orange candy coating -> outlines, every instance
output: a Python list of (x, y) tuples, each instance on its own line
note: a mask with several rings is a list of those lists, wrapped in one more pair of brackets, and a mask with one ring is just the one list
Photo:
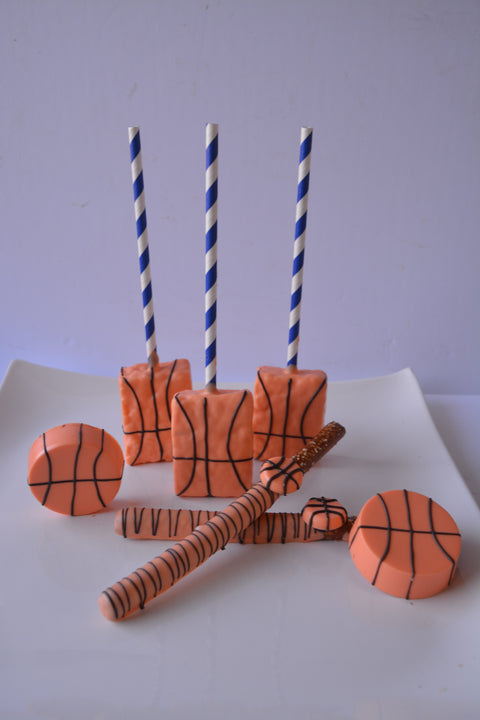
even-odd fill
[(70, 515), (83, 515), (97, 512), (106, 507), (116, 495), (120, 487), (124, 464), (123, 452), (117, 441), (103, 429), (81, 423), (69, 423), (49, 429), (38, 437), (32, 445), (28, 456), (28, 483), (33, 494), (41, 504), (58, 513)]
[(258, 459), (266, 459), (277, 456), (291, 457), (305, 446), (323, 428), (327, 387), (327, 376), (322, 370), (301, 370), (294, 368), (285, 368), (269, 366), (258, 367), (254, 388), (253, 430), (254, 434), (254, 457)]
[(310, 530), (313, 528), (319, 530), (328, 531), (337, 529), (341, 527), (347, 522), (348, 516), (346, 509), (335, 499), (321, 497), (319, 498), (311, 498), (304, 507), (302, 513), (302, 518)]
[(178, 359), (174, 361), (158, 363), (152, 368), (145, 362), (122, 368), (119, 375), (119, 385), (124, 436), (125, 457), (128, 464), (133, 465), (172, 460), (171, 419), (171, 403), (175, 393), (192, 387), (189, 361), (185, 359)]
[(271, 458), (263, 463), (260, 472), (260, 482), (271, 491), (281, 495), (286, 495), (298, 490), (303, 481), (303, 471), (294, 459), (281, 457)]
[(252, 427), (253, 397), (248, 390), (204, 389), (182, 391), (176, 395), (172, 404), (172, 434), (174, 483), (175, 493), (183, 497), (237, 497), (251, 487), (253, 466)]
[(430, 597), (444, 590), (452, 581), (461, 547), (461, 537), (454, 520), (446, 510), (429, 498), (416, 492), (401, 490), (394, 490), (376, 494), (364, 505), (351, 530), (349, 545), (352, 558), (358, 570), (376, 587), (389, 594), (409, 599)]

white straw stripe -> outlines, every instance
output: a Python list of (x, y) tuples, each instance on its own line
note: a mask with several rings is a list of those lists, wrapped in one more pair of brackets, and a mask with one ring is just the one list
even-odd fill
[(209, 310), (212, 305), (216, 302), (217, 296), (217, 288), (216, 284), (206, 293), (205, 298), (205, 310)]
[(307, 212), (308, 200), (308, 193), (307, 193), (302, 200), (297, 203), (296, 212), (296, 220), (300, 219)]
[(205, 268), (207, 272), (214, 266), (217, 260), (217, 247), (215, 246), (209, 250), (206, 254), (205, 259)]
[(134, 203), (134, 208), (136, 221), (140, 217), (145, 210), (145, 194), (143, 191), (141, 194)]
[(211, 228), (217, 221), (217, 217), (218, 213), (217, 208), (217, 203), (215, 202), (213, 206), (206, 212), (205, 221), (205, 226), (207, 233)]
[(216, 338), (216, 321), (214, 321), (214, 322), (208, 329), (205, 334), (206, 339), (209, 340), (208, 345)]
[(213, 185), (218, 176), (218, 158), (216, 158), (212, 164), (206, 169), (205, 182), (207, 190)]

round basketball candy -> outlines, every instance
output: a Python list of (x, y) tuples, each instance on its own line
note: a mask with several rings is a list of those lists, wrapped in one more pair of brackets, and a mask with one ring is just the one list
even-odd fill
[(104, 508), (113, 500), (119, 489), (123, 472), (124, 460), (122, 449), (114, 438), (102, 429), (81, 423), (70, 423), (49, 429), (38, 437), (31, 447), (28, 459), (28, 482), (33, 494), (41, 504), (56, 512), (69, 515), (83, 515), (96, 512)]
[(264, 462), (261, 467), (260, 474), (260, 482), (268, 489), (280, 495), (286, 495), (296, 491), (302, 485), (303, 479), (303, 471), (294, 458), (276, 457)]
[(302, 519), (308, 527), (309, 531), (313, 528), (317, 530), (328, 531), (334, 530), (344, 526), (348, 519), (348, 515), (346, 509), (335, 499), (321, 497), (317, 498), (312, 498), (307, 502), (302, 511)]
[(349, 546), (352, 558), (357, 568), (374, 586), (391, 595), (411, 599), (430, 597), (444, 590), (452, 582), (461, 546), (461, 537), (455, 522), (448, 512), (430, 498), (415, 492), (404, 490), (395, 490), (377, 494), (364, 505), (351, 530)]

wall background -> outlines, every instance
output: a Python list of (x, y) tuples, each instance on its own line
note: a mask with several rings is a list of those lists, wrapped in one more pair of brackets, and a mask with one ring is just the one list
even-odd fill
[(412, 366), (426, 393), (479, 393), (480, 219), (480, 2), (473, 0), (84, 0), (0, 1), (0, 239), (0, 375), (14, 357), (75, 371), (115, 376), (120, 366), (145, 360), (145, 352), (127, 135), (128, 124), (141, 126), (157, 337), (160, 358), (189, 357), (195, 380), (203, 381), (204, 125), (208, 121), (220, 123), (218, 382), (252, 382), (258, 364), (285, 365), (293, 242), (299, 133), (302, 124), (314, 127), (299, 367), (322, 367), (333, 380), (381, 375)]

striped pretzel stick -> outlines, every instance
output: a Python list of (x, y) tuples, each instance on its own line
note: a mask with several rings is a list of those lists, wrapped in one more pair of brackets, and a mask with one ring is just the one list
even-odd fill
[(345, 430), (340, 424), (333, 422), (325, 426), (312, 441), (292, 458), (275, 458), (267, 461), (262, 465), (259, 482), (188, 536), (129, 575), (102, 592), (98, 600), (101, 612), (109, 620), (120, 620), (143, 608), (145, 604), (174, 585), (181, 579), (204, 562), (263, 514), (281, 495), (293, 492), (300, 487), (304, 474), (344, 436)]
[[(230, 541), (242, 544), (282, 544), (295, 542), (304, 543), (326, 540), (346, 540), (355, 518), (348, 516), (347, 511), (338, 504), (336, 500), (328, 498), (311, 498), (301, 512), (266, 512)], [(128, 539), (147, 540), (165, 540), (178, 541), (193, 532), (198, 525), (206, 523), (215, 516), (216, 510), (199, 510), (129, 506), (117, 512), (114, 525), (116, 533)], [(311, 507), (316, 504), (316, 511)]]

